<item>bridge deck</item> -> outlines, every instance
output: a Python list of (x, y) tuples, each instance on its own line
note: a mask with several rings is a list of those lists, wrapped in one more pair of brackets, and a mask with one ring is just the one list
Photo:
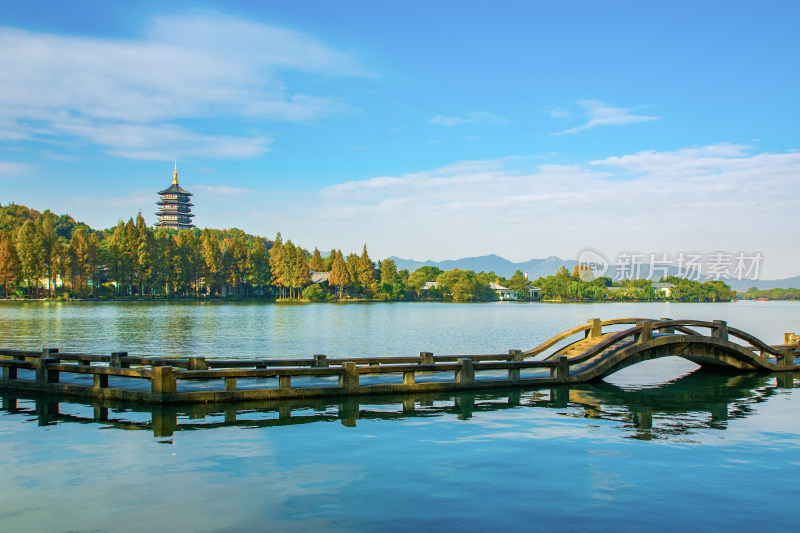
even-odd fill
[[(705, 366), (723, 366), (745, 372), (761, 371), (779, 372), (800, 370), (797, 344), (769, 346), (758, 339), (721, 321), (708, 322), (688, 320), (617, 319), (604, 321), (594, 319), (571, 329), (526, 352), (511, 350), (506, 354), (466, 355), (439, 355), (423, 352), (417, 357), (329, 359), (322, 354), (307, 360), (218, 360), (193, 357), (178, 359), (135, 357), (122, 352), (107, 355), (63, 353), (51, 348), (38, 352), (0, 349), (0, 366), (3, 370), (0, 389), (48, 394), (152, 403), (198, 403), (419, 392), (423, 393), (508, 388), (549, 386), (598, 380), (635, 363), (664, 356), (676, 355)], [(697, 328), (708, 328), (709, 334), (698, 334)], [(632, 324), (628, 329), (620, 330), (620, 326)]]

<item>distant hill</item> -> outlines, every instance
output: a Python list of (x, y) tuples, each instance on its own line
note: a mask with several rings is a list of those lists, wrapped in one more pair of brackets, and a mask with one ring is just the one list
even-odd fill
[[(528, 273), (528, 278), (533, 279), (552, 275), (563, 265), (571, 272), (577, 264), (577, 260), (566, 260), (553, 256), (516, 263), (494, 254), (489, 255), (441, 261), (419, 261), (392, 256), (390, 259), (394, 260), (398, 269), (407, 269), (412, 272), (423, 266), (434, 266), (446, 271), (456, 268), (478, 272), (495, 272), (498, 276), (509, 277), (517, 270)], [(800, 275), (790, 278), (771, 280), (723, 280), (735, 290), (742, 292), (753, 286), (759, 289), (784, 288), (800, 288)], [(614, 279), (619, 265), (611, 265), (606, 275)], [(649, 273), (647, 266), (643, 265), (641, 271), (637, 277), (647, 277)], [(667, 275), (677, 275), (677, 269), (670, 266), (667, 270)], [(661, 277), (662, 273), (658, 273), (655, 277)]]
[(455, 260), (435, 261), (430, 260), (420, 261), (405, 259), (394, 256), (390, 258), (395, 261), (398, 269), (406, 269), (412, 271), (424, 266), (434, 266), (446, 271), (456, 268), (466, 270), (490, 272), (494, 272), (500, 276), (509, 277), (517, 270), (528, 273), (529, 279), (552, 275), (563, 265), (571, 272), (578, 262), (574, 260), (564, 260), (553, 256), (542, 259), (532, 259), (525, 262), (515, 263), (494, 254), (484, 256), (465, 258)]
[(795, 277), (773, 280), (746, 280), (738, 281), (734, 280), (726, 282), (734, 289), (740, 292), (744, 292), (751, 287), (755, 287), (760, 290), (776, 288), (800, 288), (800, 276), (795, 276)]

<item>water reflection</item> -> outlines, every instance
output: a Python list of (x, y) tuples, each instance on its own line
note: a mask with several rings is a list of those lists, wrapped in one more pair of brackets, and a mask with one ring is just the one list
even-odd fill
[(2, 410), (27, 417), (41, 426), (69, 423), (101, 425), (105, 428), (151, 431), (155, 437), (169, 439), (179, 432), (229, 427), (260, 428), (323, 422), (338, 422), (347, 427), (356, 427), (360, 420), (391, 421), (456, 415), (459, 420), (469, 420), (496, 411), (522, 409), (550, 409), (564, 416), (617, 422), (621, 437), (648, 440), (656, 438), (676, 439), (703, 429), (726, 429), (729, 421), (754, 415), (756, 404), (767, 402), (783, 389), (791, 389), (800, 377), (800, 373), (752, 374), (727, 374), (698, 370), (658, 386), (636, 389), (603, 382), (537, 390), (502, 390), (490, 393), (450, 393), (403, 395), (364, 398), (350, 397), (339, 399), (262, 401), (220, 405), (168, 406), (133, 405), (110, 401), (80, 402), (8, 393), (2, 394)]

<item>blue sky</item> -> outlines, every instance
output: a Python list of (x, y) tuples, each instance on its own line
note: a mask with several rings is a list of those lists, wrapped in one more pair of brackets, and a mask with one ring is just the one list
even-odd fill
[(612, 257), (620, 251), (670, 253), (697, 251), (762, 252), (764, 278), (800, 275), (796, 238), (800, 225), (796, 186), (800, 178), (797, 22), (800, 8), (795, 2), (667, 2), (168, 2), (77, 2), (5, 2), (0, 17), (0, 202), (69, 213), (95, 227), (108, 227), (141, 211), (152, 225), (157, 191), (168, 185), (177, 158), (182, 185), (193, 193), (199, 227), (236, 227), (271, 238), (277, 231), (305, 247), (357, 251), (367, 242), (372, 258), (448, 259), (493, 253), (518, 261), (553, 255), (571, 259), (588, 246)]

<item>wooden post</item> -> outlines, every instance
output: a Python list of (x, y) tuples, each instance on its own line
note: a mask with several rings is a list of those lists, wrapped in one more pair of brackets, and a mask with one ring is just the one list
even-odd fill
[(93, 379), (93, 389), (100, 389), (108, 387), (108, 380), (109, 376), (106, 374), (94, 374)]
[(123, 363), (121, 360), (122, 357), (127, 357), (127, 352), (112, 352), (110, 361), (109, 366), (113, 368), (130, 368), (130, 363)]
[(567, 356), (560, 356), (556, 358), (557, 366), (552, 368), (551, 369), (551, 377), (561, 380), (566, 380), (569, 375), (569, 362)]
[(511, 361), (521, 361), (523, 360), (522, 356), (522, 352), (521, 350), (517, 350), (511, 349), (513, 350), (509, 350), (509, 355), (511, 355)]
[(177, 394), (177, 385), (172, 366), (154, 366), (152, 369), (153, 374), (152, 381), (152, 394)]
[(42, 350), (42, 356), (40, 357), (47, 358), (53, 358), (58, 359), (58, 357), (53, 355), (53, 354), (57, 354), (60, 350), (57, 348), (46, 348)]
[(508, 369), (508, 380), (512, 381), (516, 381), (520, 379), (520, 369), (518, 368), (511, 368), (513, 369)]
[(342, 374), (340, 375), (339, 386), (348, 390), (358, 389), (359, 383), (359, 377), (356, 362), (344, 362), (342, 365)]
[(426, 365), (430, 364), (434, 364), (433, 353), (431, 352), (420, 352), (421, 362), (420, 364)]
[(189, 357), (189, 370), (208, 370), (208, 366), (205, 357)]
[(406, 385), (415, 385), (415, 373), (416, 372), (413, 371), (409, 372), (404, 372), (403, 375), (403, 384)]
[(719, 320), (714, 320), (713, 323), (716, 327), (712, 330), (712, 337), (728, 341), (728, 331), (727, 322)]
[(237, 392), (237, 378), (233, 377), (225, 377), (224, 380), (224, 388), (225, 392)]
[(641, 331), (635, 335), (635, 339), (637, 343), (643, 343), (648, 341), (652, 339), (652, 322), (649, 321), (637, 322), (637, 327), (641, 327)]
[(6, 380), (13, 380), (17, 379), (17, 370), (19, 370), (15, 367), (3, 367), (3, 379)]
[(602, 330), (601, 321), (596, 318), (587, 320), (587, 323), (592, 326), (587, 330), (586, 335), (589, 338), (599, 338), (602, 334)]
[(328, 368), (329, 364), (327, 360), (327, 355), (321, 354), (314, 354), (314, 360), (313, 367), (322, 368)]
[(282, 390), (290, 390), (291, 388), (291, 375), (282, 375), (280, 376), (279, 377), (279, 389)]
[[(674, 334), (675, 330), (674, 326), (670, 326), (670, 327), (663, 328), (661, 331), (665, 333)], [(673, 319), (669, 318), (665, 318), (663, 317), (659, 319), (661, 320), (659, 321), (670, 321)]]
[(794, 356), (792, 348), (783, 348), (779, 350), (781, 354), (780, 360), (778, 362), (779, 366), (786, 367), (791, 367), (793, 364)]
[(460, 366), (459, 370), (456, 371), (455, 378), (456, 383), (474, 383), (474, 368), (471, 359), (467, 358), (459, 358), (458, 362)]
[(47, 366), (50, 364), (57, 364), (59, 359), (42, 357), (37, 361), (36, 372), (36, 382), (38, 386), (45, 386), (49, 383), (57, 383), (59, 380), (59, 372), (48, 370)]

